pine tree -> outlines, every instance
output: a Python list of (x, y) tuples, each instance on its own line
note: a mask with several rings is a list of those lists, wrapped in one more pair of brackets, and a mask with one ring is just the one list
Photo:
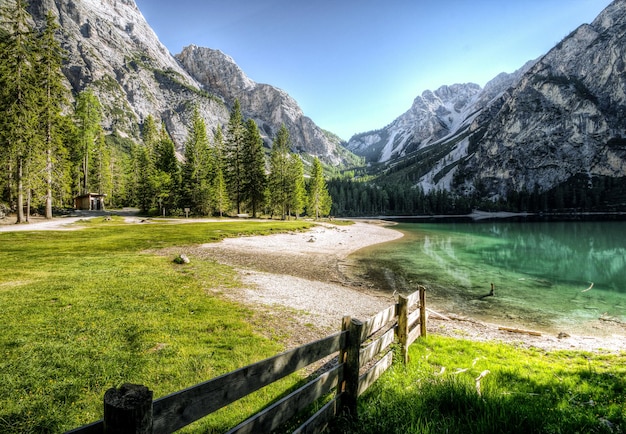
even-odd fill
[(185, 147), (185, 162), (183, 166), (183, 198), (185, 205), (194, 208), (198, 212), (206, 216), (210, 211), (210, 188), (211, 188), (209, 175), (210, 167), (209, 141), (207, 135), (205, 121), (200, 117), (199, 110), (195, 109), (191, 128), (188, 135)]
[(111, 152), (109, 146), (107, 146), (104, 135), (101, 130), (95, 141), (91, 160), (90, 175), (90, 181), (93, 188), (100, 194), (104, 194), (110, 197), (112, 192), (113, 180), (111, 166)]
[(159, 139), (156, 145), (155, 152), (155, 168), (157, 173), (168, 175), (165, 177), (160, 174), (160, 180), (165, 182), (161, 182), (162, 191), (156, 193), (162, 200), (162, 205), (170, 210), (176, 208), (178, 203), (178, 193), (181, 183), (181, 179), (180, 166), (176, 156), (175, 146), (164, 125), (162, 125), (160, 130)]
[(103, 133), (100, 125), (102, 118), (100, 101), (91, 90), (87, 89), (79, 94), (76, 101), (75, 118), (78, 134), (75, 152), (75, 161), (78, 167), (77, 174), (80, 178), (77, 181), (78, 194), (84, 194), (89, 193), (90, 185), (90, 174), (91, 173), (90, 161), (93, 156), (95, 143)]
[(313, 164), (310, 183), (309, 186), (307, 212), (309, 216), (314, 217), (316, 220), (325, 215), (329, 214), (332, 203), (323, 174), (323, 171), (321, 163), (318, 158), (315, 158)]
[(224, 174), (229, 192), (232, 200), (236, 207), (237, 214), (241, 214), (241, 206), (244, 199), (244, 151), (246, 136), (246, 129), (244, 125), (239, 101), (237, 99), (232, 110), (227, 128), (227, 132), (224, 153)]
[(288, 172), (289, 180), (287, 185), (288, 187), (288, 215), (291, 215), (292, 211), (297, 219), (304, 210), (306, 202), (306, 191), (304, 177), (304, 168), (302, 160), (300, 156), (293, 153), (289, 155), (289, 163)]
[(42, 114), (41, 118), (44, 138), (44, 146), (46, 158), (45, 175), (46, 186), (45, 203), (45, 218), (52, 219), (53, 181), (56, 166), (64, 167), (63, 157), (67, 155), (62, 138), (62, 129), (64, 122), (62, 114), (62, 107), (66, 102), (66, 89), (63, 83), (63, 77), (61, 69), (63, 54), (62, 48), (56, 39), (55, 34), (59, 28), (52, 13), (48, 12), (46, 16), (46, 24), (39, 40), (39, 47), (40, 57), (38, 65), (39, 75), (41, 79), (41, 86), (44, 92), (41, 104)]
[(37, 63), (34, 31), (29, 24), (30, 17), (22, 0), (16, 0), (10, 3), (5, 3), (1, 6), (0, 15), (2, 19), (2, 26), (7, 32), (2, 38), (0, 62), (0, 139), (0, 151), (4, 165), (10, 174), (8, 180), (10, 192), (13, 188), (14, 180), (17, 187), (17, 223), (27, 222), (28, 215), (24, 215), (25, 182), (28, 178), (30, 158), (38, 153), (41, 142), (37, 133), (38, 129), (39, 101), (40, 89), (37, 85), (35, 67)]
[(259, 207), (263, 203), (266, 185), (265, 162), (265, 156), (263, 150), (263, 142), (256, 123), (253, 119), (249, 119), (246, 125), (246, 136), (243, 153), (244, 153), (243, 162), (243, 192), (244, 198), (250, 203), (253, 218), (256, 218)]
[(289, 164), (290, 162), (289, 149), (290, 140), (288, 131), (283, 124), (277, 134), (273, 142), (270, 157), (270, 171), (268, 179), (269, 191), (269, 203), (272, 214), (276, 212), (280, 213), (282, 219), (286, 219), (289, 205)]
[(212, 208), (218, 212), (220, 217), (229, 209), (230, 205), (229, 194), (224, 174), (225, 161), (224, 154), (224, 140), (222, 131), (222, 127), (218, 125), (214, 133), (213, 146), (211, 150), (214, 163), (214, 170), (212, 184)]
[(155, 150), (157, 143), (160, 139), (160, 134), (153, 116), (149, 114), (144, 121), (142, 128), (142, 132), (141, 136), (144, 144), (148, 150), (148, 154), (151, 159), (155, 160)]

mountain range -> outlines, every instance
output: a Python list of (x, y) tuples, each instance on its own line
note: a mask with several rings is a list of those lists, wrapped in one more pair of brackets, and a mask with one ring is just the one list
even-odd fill
[(512, 74), (500, 74), (483, 87), (470, 83), (449, 85), (418, 95), (410, 109), (384, 128), (355, 135), (346, 143), (305, 116), (295, 100), (279, 88), (251, 81), (229, 55), (213, 49), (190, 45), (175, 57), (162, 45), (133, 0), (31, 0), (29, 10), (36, 22), (42, 23), (47, 9), (57, 15), (61, 28), (59, 36), (68, 55), (63, 67), (68, 86), (75, 94), (90, 86), (101, 100), (105, 113), (105, 129), (125, 137), (139, 138), (141, 122), (149, 115), (162, 120), (181, 154), (194, 106), (198, 108), (209, 129), (226, 124), (235, 99), (239, 99), (244, 117), (255, 119), (268, 147), (281, 124), (288, 126), (294, 151), (319, 157), (327, 164), (345, 166), (355, 161), (354, 154), (365, 158), (369, 174), (382, 180), (393, 172), (427, 191), (445, 189), (465, 195), (478, 194), (491, 199), (503, 198), (510, 191), (546, 191), (573, 179), (601, 177), (621, 178), (626, 176), (626, 77), (625, 65), (626, 0), (615, 0), (590, 24), (581, 25), (541, 58), (530, 61)]
[(348, 149), (366, 158), (378, 173), (404, 171), (404, 175), (428, 192), (434, 189), (452, 190), (465, 195), (480, 191), (481, 196), (493, 199), (504, 198), (509, 191), (546, 191), (574, 179), (600, 177), (621, 178), (626, 176), (626, 75), (625, 66), (626, 0), (617, 0), (612, 3), (590, 24), (581, 25), (541, 58), (529, 62), (513, 74), (500, 74), (482, 89), (476, 84), (457, 84), (425, 92), (416, 98), (411, 109), (384, 128), (352, 137), (347, 145)]
[(197, 107), (208, 128), (212, 130), (227, 123), (235, 100), (239, 99), (243, 116), (257, 120), (266, 145), (270, 144), (282, 123), (289, 129), (293, 151), (314, 155), (328, 164), (344, 164), (352, 155), (340, 146), (341, 139), (331, 133), (321, 129), (305, 116), (295, 100), (282, 90), (266, 84), (258, 84), (249, 79), (230, 57), (219, 51), (191, 46), (175, 57), (161, 43), (133, 0), (31, 0), (28, 10), (38, 24), (43, 23), (48, 9), (57, 16), (61, 29), (59, 36), (67, 55), (63, 68), (68, 84), (74, 94), (90, 86), (103, 105), (105, 130), (123, 137), (139, 138), (141, 125), (148, 115), (163, 121), (181, 156), (193, 111)]

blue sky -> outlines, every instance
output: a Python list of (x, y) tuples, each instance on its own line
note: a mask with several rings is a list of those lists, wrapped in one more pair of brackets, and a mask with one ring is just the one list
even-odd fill
[(414, 99), (424, 91), (455, 83), (473, 82), (483, 86), (500, 72), (513, 72), (527, 61), (541, 56), (581, 24), (591, 22), (611, 1), (607, 0), (378, 0), (136, 0), (137, 5), (162, 42), (175, 55), (191, 44), (218, 49), (231, 56), (252, 80), (273, 85), (286, 91), (298, 102), (304, 113), (320, 126), (346, 139), (357, 133), (382, 128), (409, 109)]

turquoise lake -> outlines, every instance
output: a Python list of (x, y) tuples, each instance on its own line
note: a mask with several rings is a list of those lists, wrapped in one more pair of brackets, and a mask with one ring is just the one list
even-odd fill
[[(403, 223), (394, 227), (406, 235), (400, 240), (364, 249), (351, 256), (370, 280), (374, 281), (384, 291), (412, 292), (419, 283), (427, 286), (427, 306), (461, 316), (471, 317), (504, 325), (529, 327), (549, 331), (570, 331), (576, 333), (590, 333), (604, 321), (626, 322), (626, 222), (619, 221), (609, 222), (518, 222), (496, 221), (491, 222), (441, 223)], [(493, 282), (495, 289), (495, 297), (482, 297), (488, 294)]]

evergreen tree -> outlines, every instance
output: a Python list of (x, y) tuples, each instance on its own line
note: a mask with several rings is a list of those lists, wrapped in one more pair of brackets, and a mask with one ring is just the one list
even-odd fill
[(41, 119), (44, 138), (44, 146), (46, 158), (45, 173), (46, 190), (45, 197), (45, 218), (52, 219), (53, 181), (55, 174), (59, 175), (65, 165), (64, 158), (67, 154), (62, 139), (62, 130), (64, 122), (62, 114), (62, 107), (66, 100), (66, 89), (63, 83), (63, 76), (61, 70), (63, 51), (55, 36), (59, 28), (52, 13), (48, 12), (46, 16), (46, 25), (39, 41), (40, 58), (39, 63), (39, 75), (41, 79), (41, 87), (44, 92), (41, 104), (42, 114)]
[(270, 171), (268, 180), (269, 192), (269, 204), (272, 215), (276, 212), (280, 214), (282, 219), (286, 219), (289, 206), (289, 169), (290, 163), (289, 146), (290, 142), (288, 130), (282, 125), (277, 134), (273, 142), (270, 157)]
[(263, 142), (256, 123), (253, 119), (249, 119), (246, 125), (246, 139), (244, 144), (243, 157), (243, 174), (242, 178), (244, 198), (248, 201), (251, 207), (253, 219), (257, 217), (257, 211), (263, 202), (264, 198), (266, 184), (265, 161), (265, 156), (263, 150)]
[(185, 146), (185, 162), (183, 166), (183, 197), (184, 205), (194, 208), (199, 213), (205, 215), (210, 213), (210, 191), (211, 185), (209, 176), (210, 170), (209, 163), (210, 165), (209, 143), (204, 120), (200, 117), (198, 109), (195, 109), (192, 124)]
[(79, 194), (85, 194), (90, 192), (90, 173), (92, 173), (90, 165), (91, 158), (93, 158), (95, 143), (103, 133), (102, 128), (100, 124), (102, 119), (101, 108), (99, 100), (91, 90), (87, 89), (79, 94), (76, 101), (75, 120), (77, 127), (77, 142), (74, 156), (77, 167), (77, 190)]
[(313, 164), (310, 183), (309, 186), (307, 212), (309, 216), (313, 217), (317, 220), (321, 217), (330, 213), (332, 202), (331, 198), (329, 194), (323, 174), (323, 168), (318, 158), (315, 158)]
[(289, 177), (287, 186), (288, 188), (288, 215), (289, 217), (293, 211), (297, 219), (304, 210), (307, 196), (306, 191), (304, 177), (304, 168), (302, 160), (298, 154), (289, 153), (288, 176)]
[(92, 154), (90, 172), (90, 185), (94, 188), (97, 193), (106, 195), (111, 198), (113, 183), (111, 165), (111, 151), (105, 140), (104, 135), (101, 130), (95, 141)]
[(216, 175), (213, 181), (213, 189), (214, 193), (213, 200), (213, 205), (214, 209), (218, 212), (220, 217), (222, 217), (224, 212), (228, 209), (230, 201), (226, 184), (221, 168), (218, 168)]
[(133, 163), (133, 170), (135, 178), (134, 192), (137, 204), (143, 212), (149, 211), (154, 204), (155, 197), (155, 193), (153, 189), (154, 175), (154, 166), (151, 160), (147, 147), (142, 145), (134, 145), (132, 153)]
[(244, 199), (244, 175), (245, 171), (244, 164), (244, 150), (246, 138), (246, 129), (244, 125), (240, 107), (240, 103), (237, 99), (231, 112), (227, 130), (224, 153), (224, 174), (231, 198), (236, 207), (237, 214), (241, 213), (241, 206)]
[(142, 134), (141, 134), (144, 145), (147, 148), (149, 157), (154, 160), (155, 158), (155, 149), (160, 138), (160, 134), (153, 116), (152, 115), (148, 115), (145, 120), (142, 127)]
[(39, 149), (41, 142), (38, 134), (39, 96), (41, 91), (36, 80), (35, 67), (37, 63), (34, 31), (29, 24), (30, 17), (27, 11), (23, 0), (16, 0), (10, 3), (4, 2), (0, 7), (1, 27), (6, 30), (1, 42), (0, 71), (0, 155), (9, 175), (7, 179), (8, 184), (9, 198), (12, 199), (12, 193), (15, 183), (17, 192), (17, 223), (27, 222), (28, 215), (24, 216), (25, 183), (28, 177), (30, 160), (33, 155), (40, 155)]
[(180, 166), (176, 157), (176, 153), (174, 144), (166, 130), (163, 124), (160, 131), (159, 139), (156, 144), (155, 153), (155, 169), (158, 175), (159, 185), (157, 191), (157, 197), (161, 198), (163, 207), (171, 210), (177, 207), (178, 201), (178, 197), (177, 192), (179, 191), (181, 182)]
[(220, 217), (229, 209), (230, 205), (229, 194), (224, 174), (225, 161), (224, 154), (224, 140), (222, 131), (222, 127), (218, 125), (214, 134), (214, 141), (212, 149), (212, 158), (214, 162), (214, 171), (212, 185), (212, 208), (218, 212)]

